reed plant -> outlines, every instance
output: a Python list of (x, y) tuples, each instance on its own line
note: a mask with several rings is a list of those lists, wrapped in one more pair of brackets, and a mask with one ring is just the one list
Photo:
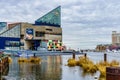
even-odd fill
[(35, 62), (40, 62), (41, 60), (41, 58), (39, 57), (31, 57), (27, 60), (30, 62), (37, 63)]
[(12, 58), (10, 57), (8, 57), (8, 62), (11, 63), (12, 63)]
[(68, 58), (68, 66), (72, 67), (75, 66), (76, 66), (77, 62), (75, 59), (70, 58), (69, 60)]
[(37, 63), (41, 62), (42, 59), (39, 57), (29, 57), (31, 58), (20, 57), (19, 59), (18, 57), (18, 62), (28, 62)]
[(84, 71), (84, 72), (95, 73), (97, 70), (97, 68), (95, 64), (87, 57), (79, 57), (78, 65), (82, 67)]
[(77, 62), (76, 60), (71, 58), (71, 59), (68, 60), (68, 66), (73, 66), (71, 67), (76, 66), (81, 66), (83, 68), (84, 72), (88, 72), (93, 73), (97, 71), (97, 68), (95, 64), (94, 66), (94, 64), (89, 58), (85, 57), (79, 57), (79, 60)]
[(106, 61), (101, 61), (95, 65), (97, 66), (97, 67), (100, 72), (100, 75), (104, 77), (106, 76), (106, 67), (118, 67), (119, 66), (119, 62), (115, 60), (114, 60), (110, 62)]
[(19, 59), (18, 57), (18, 62), (28, 62), (27, 58), (21, 57)]
[(112, 66), (115, 67), (113, 66), (118, 67), (119, 66), (119, 62), (115, 60), (112, 60), (110, 64), (110, 66)]
[(113, 66), (112, 67), (116, 66), (114, 67), (119, 66), (119, 62), (115, 60), (111, 61), (112, 62), (105, 61), (101, 61), (98, 63), (94, 64), (93, 61), (92, 61), (87, 57), (81, 56), (83, 57), (79, 57), (79, 60), (77, 60), (70, 58), (68, 61), (68, 66), (73, 66), (71, 67), (75, 66), (79, 66), (82, 67), (84, 72), (89, 73), (96, 73), (94, 72), (99, 71), (100, 72), (100, 76), (103, 78), (106, 77), (106, 67), (107, 67)]

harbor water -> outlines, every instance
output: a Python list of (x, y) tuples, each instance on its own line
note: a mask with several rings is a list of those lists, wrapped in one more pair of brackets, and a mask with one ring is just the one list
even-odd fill
[[(12, 63), (9, 64), (9, 72), (8, 70), (6, 74), (7, 75), (1, 76), (5, 78), (5, 80), (96, 80), (95, 77), (99, 78), (97, 79), (99, 80), (100, 73), (99, 72), (93, 73), (95, 74), (90, 74), (83, 72), (82, 68), (80, 66), (70, 67), (69, 67), (65, 64), (67, 64), (67, 60), (70, 58), (72, 58), (72, 55), (59, 55), (53, 56), (55, 55), (51, 55), (49, 56), (38, 56), (43, 59), (42, 60), (41, 62), (36, 64), (34, 63), (29, 63), (21, 62), (23, 63), (18, 63), (18, 57), (13, 57), (12, 55)], [(90, 52), (92, 53), (87, 53), (87, 55), (90, 59), (96, 63), (102, 60), (104, 60), (104, 56), (103, 58), (104, 53), (98, 53)], [(108, 61), (115, 60), (120, 61), (119, 57), (120, 55), (119, 53), (108, 53), (107, 55), (107, 59)], [(76, 55), (76, 59), (78, 59), (79, 56), (84, 56), (82, 55)]]

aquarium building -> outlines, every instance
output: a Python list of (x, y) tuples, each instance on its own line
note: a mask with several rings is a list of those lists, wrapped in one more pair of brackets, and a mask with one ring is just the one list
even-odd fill
[(7, 24), (7, 22), (0, 22), (0, 26), (4, 26), (8, 27), (1, 31), (0, 33), (0, 49), (4, 49), (17, 50), (38, 50), (42, 48), (44, 48), (48, 50), (61, 50), (62, 48), (62, 36), (61, 19), (61, 8), (59, 5), (58, 7), (49, 12), (43, 16), (36, 20), (34, 24), (24, 22), (20, 22), (16, 23)]

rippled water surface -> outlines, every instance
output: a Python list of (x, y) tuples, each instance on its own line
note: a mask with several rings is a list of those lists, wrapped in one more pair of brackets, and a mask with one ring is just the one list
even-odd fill
[[(13, 61), (9, 66), (9, 70), (4, 77), (8, 80), (95, 80), (95, 76), (99, 77), (100, 73), (98, 72), (94, 74), (88, 74), (83, 72), (82, 68), (78, 66), (74, 67), (70, 67), (66, 66), (67, 62), (68, 59), (72, 57), (72, 55), (62, 55), (60, 56), (40, 56), (42, 59), (41, 63), (33, 64), (35, 63), (19, 63), (17, 62), (18, 58), (19, 57), (12, 57)], [(88, 53), (87, 55), (90, 59), (96, 63), (96, 62), (100, 62), (99, 61), (104, 59), (103, 56), (105, 54), (101, 53)], [(107, 59), (109, 61), (114, 60), (112, 59), (120, 60), (119, 57), (120, 56), (119, 53), (115, 53), (117, 54), (108, 54)], [(78, 59), (78, 56), (83, 56), (81, 55), (76, 55), (76, 59)]]

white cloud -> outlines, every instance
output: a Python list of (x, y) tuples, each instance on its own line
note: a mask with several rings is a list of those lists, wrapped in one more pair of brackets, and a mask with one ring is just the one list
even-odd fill
[[(61, 5), (62, 9), (61, 8), (62, 14), (62, 19), (63, 37), (63, 41), (68, 47), (79, 48), (95, 48), (96, 45), (102, 43), (111, 43), (111, 32), (117, 30), (115, 31), (119, 31), (120, 23), (119, 24), (120, 18), (120, 2), (117, 0), (68, 0), (70, 1), (64, 0), (34, 0), (1, 0), (0, 7), (0, 16), (1, 22), (5, 21), (10, 22), (29, 22), (34, 23), (34, 21), (48, 12), (58, 6)], [(7, 1), (7, 3), (5, 2)], [(3, 7), (4, 5), (4, 9)]]

